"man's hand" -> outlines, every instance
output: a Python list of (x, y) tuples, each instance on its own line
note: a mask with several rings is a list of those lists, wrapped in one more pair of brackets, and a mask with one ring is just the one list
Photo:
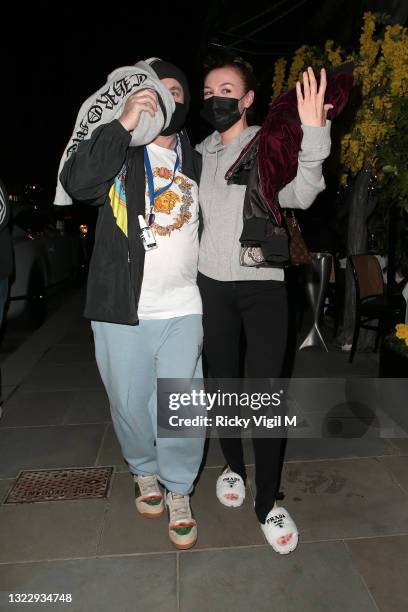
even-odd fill
[(296, 89), (299, 115), (303, 125), (308, 126), (322, 127), (325, 125), (327, 113), (329, 109), (334, 107), (330, 104), (324, 104), (324, 98), (327, 82), (325, 69), (322, 68), (320, 74), (320, 85), (317, 92), (317, 82), (313, 71), (310, 66), (303, 74), (303, 96), (300, 82), (296, 82)]
[(134, 94), (129, 97), (126, 102), (122, 113), (118, 120), (126, 130), (131, 131), (137, 128), (140, 118), (141, 112), (148, 112), (153, 118), (158, 109), (158, 103), (156, 91), (149, 89), (145, 89)]

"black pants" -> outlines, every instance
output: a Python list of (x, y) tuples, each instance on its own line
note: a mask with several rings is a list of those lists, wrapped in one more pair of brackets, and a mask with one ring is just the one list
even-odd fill
[[(281, 281), (216, 281), (198, 273), (198, 282), (203, 302), (204, 352), (209, 378), (241, 378), (242, 372), (240, 354), (240, 337), (243, 330), (246, 342), (246, 374), (250, 379), (263, 378), (276, 378), (281, 376), (287, 341), (288, 313), (286, 285)], [(279, 491), (285, 442), (282, 438), (253, 438), (256, 475), (256, 499), (255, 510), (259, 521), (263, 524), (276, 499)], [(230, 468), (246, 480), (246, 472), (241, 438), (224, 438), (219, 439), (225, 458)]]

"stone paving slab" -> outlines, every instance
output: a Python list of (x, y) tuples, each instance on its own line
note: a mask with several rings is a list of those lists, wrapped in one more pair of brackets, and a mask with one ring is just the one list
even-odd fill
[[(120, 558), (84, 559), (26, 564), (13, 564), (0, 566), (0, 610), (27, 609), (46, 611), (57, 609), (72, 612), (129, 612), (155, 610), (162, 612), (177, 612), (176, 583), (176, 554), (160, 556), (156, 555)], [(73, 600), (72, 604), (54, 604), (10, 606), (5, 603), (8, 592), (45, 593), (71, 593)]]
[(93, 343), (86, 343), (85, 347), (81, 344), (57, 345), (53, 347), (46, 353), (42, 359), (42, 363), (61, 365), (64, 364), (93, 362), (95, 358), (95, 353)]
[(407, 569), (408, 549), (408, 536), (397, 536), (391, 537), (353, 540), (346, 543), (347, 547), (350, 551), (353, 563), (363, 578), (381, 612), (405, 612), (408, 608), (408, 573)]
[(11, 427), (48, 426), (63, 424), (64, 416), (72, 402), (75, 396), (75, 391), (71, 390), (61, 391), (56, 390), (34, 391), (26, 391), (22, 385), (15, 393), (5, 404), (3, 416), (0, 421), (0, 428)]
[(14, 479), (1, 479), (0, 482), (0, 505), (2, 504), (9, 490), (13, 485), (14, 483)]
[(26, 469), (40, 469), (74, 467), (84, 467), (93, 466), (96, 460), (106, 426), (98, 424), (88, 425), (5, 429), (0, 429), (0, 446), (1, 450), (0, 471), (0, 478), (16, 477), (19, 471)]
[(343, 438), (312, 438), (294, 439), (288, 440), (285, 458), (287, 462), (290, 461), (336, 459), (347, 458), (370, 457), (386, 455), (394, 455), (399, 453), (398, 449), (387, 439), (383, 438), (377, 438), (373, 439), (367, 438), (355, 438), (351, 439)]
[(78, 309), (82, 308), (83, 300), (83, 296), (79, 293), (70, 296), (65, 304), (43, 325), (37, 330), (13, 353), (2, 363), (2, 384), (6, 386), (17, 386), (23, 383), (25, 378), (51, 347), (52, 347), (65, 335), (69, 335), (68, 330), (75, 326), (75, 322), (78, 317)]
[(357, 572), (343, 543), (304, 544), (296, 553), (285, 556), (277, 555), (270, 547), (248, 548), (229, 550), (186, 553), (180, 556), (180, 610), (188, 612), (208, 612), (247, 612), (251, 610), (255, 612), (326, 612), (377, 612), (376, 606)]
[(352, 363), (349, 363), (349, 353), (335, 350), (326, 352), (317, 348), (306, 348), (296, 353), (296, 360), (294, 370), (292, 374), (293, 377), (336, 377), (359, 376), (374, 377), (378, 376), (378, 353), (357, 353)]
[(43, 389), (41, 390), (60, 389), (85, 388), (102, 388), (102, 384), (96, 364), (92, 362), (80, 363), (76, 362), (67, 364), (50, 364), (40, 361), (31, 371), (24, 381), (24, 386), (26, 390)]
[(13, 394), (16, 390), (18, 388), (17, 385), (1, 385), (0, 388), (0, 406), (2, 402), (6, 402)]
[(111, 421), (109, 402), (104, 388), (99, 387), (89, 389), (87, 388), (76, 390), (74, 397), (67, 412), (64, 414), (64, 424), (68, 424), (89, 423), (93, 422), (98, 423), (107, 423)]
[(395, 453), (393, 454), (408, 455), (408, 440), (406, 439), (398, 438), (396, 439), (390, 439), (389, 442), (394, 449), (395, 449)]
[(27, 391), (24, 385), (4, 404), (4, 412), (0, 422), (0, 428), (11, 427), (46, 426), (69, 424), (94, 423), (106, 423), (110, 421), (110, 413), (108, 400), (104, 389), (98, 388), (94, 389), (50, 390), (37, 390)]
[(128, 465), (124, 462), (120, 446), (113, 428), (113, 424), (109, 423), (106, 428), (106, 431), (101, 446), (97, 459), (96, 465), (114, 465), (117, 472), (129, 472)]
[(62, 345), (66, 346), (73, 345), (77, 345), (85, 348), (89, 346), (93, 348), (94, 344), (93, 339), (93, 333), (89, 321), (83, 320), (78, 320), (78, 324), (69, 331), (69, 332), (62, 336), (56, 344), (58, 346)]
[[(223, 454), (221, 449), (219, 441), (217, 437), (212, 437), (207, 441), (208, 446), (208, 450), (207, 454), (205, 458), (205, 467), (216, 467), (220, 469), (224, 467), (226, 462)], [(246, 465), (253, 464), (254, 460), (253, 446), (251, 440), (247, 438), (243, 439), (244, 458)]]
[(404, 490), (408, 495), (408, 456), (398, 456), (394, 457), (383, 457), (379, 460), (393, 476), (395, 480)]
[(0, 506), (0, 563), (4, 563), (94, 556), (101, 532), (105, 512), (107, 504), (106, 500), (78, 501), (41, 502), (32, 504), (9, 504)]

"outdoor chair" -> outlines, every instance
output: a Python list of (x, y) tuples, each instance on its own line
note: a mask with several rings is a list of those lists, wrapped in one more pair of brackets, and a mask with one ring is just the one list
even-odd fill
[(377, 351), (380, 338), (402, 314), (400, 305), (394, 304), (386, 297), (383, 276), (380, 264), (377, 258), (373, 255), (361, 254), (363, 255), (352, 255), (347, 257), (353, 273), (355, 284), (356, 305), (355, 316), (355, 324), (351, 351), (350, 353), (349, 362), (353, 361), (355, 353), (357, 349), (360, 328), (376, 331), (376, 337), (374, 347), (374, 352)]

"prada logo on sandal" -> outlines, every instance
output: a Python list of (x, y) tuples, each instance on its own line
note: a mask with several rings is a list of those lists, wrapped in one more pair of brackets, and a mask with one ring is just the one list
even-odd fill
[(285, 517), (285, 515), (283, 514), (278, 514), (280, 515), (275, 515), (275, 516), (268, 519), (267, 520), (266, 522), (267, 524), (272, 523), (276, 526), (282, 528), (283, 528), (283, 524)]
[(224, 480), (223, 481), (228, 483), (230, 484), (234, 484), (239, 481), (239, 478), (235, 477), (226, 477), (222, 479)]

